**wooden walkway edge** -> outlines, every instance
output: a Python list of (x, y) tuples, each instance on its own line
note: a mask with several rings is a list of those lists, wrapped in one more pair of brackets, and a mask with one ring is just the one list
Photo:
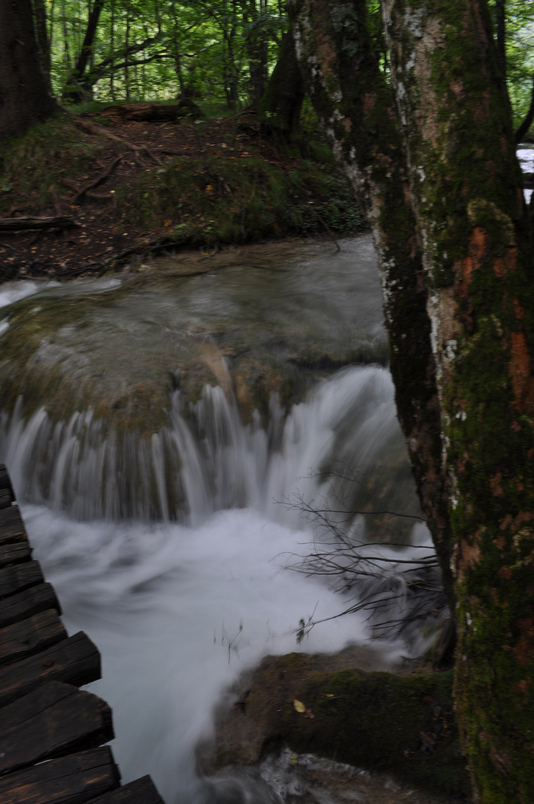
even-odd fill
[(68, 636), (59, 618), (61, 609), (52, 586), (45, 582), (39, 563), (31, 558), (32, 551), (18, 507), (6, 467), (0, 463), (0, 803), (5, 804), (82, 804), (87, 801), (102, 804), (164, 804), (151, 779), (147, 776), (122, 786), (119, 772), (109, 746), (103, 745), (114, 738), (111, 709), (101, 698), (77, 688), (102, 677), (99, 650), (83, 632)]

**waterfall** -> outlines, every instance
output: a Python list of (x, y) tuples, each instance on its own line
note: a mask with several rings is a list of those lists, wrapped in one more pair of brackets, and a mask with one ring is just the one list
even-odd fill
[[(403, 500), (408, 488), (412, 507), (415, 503), (403, 442), (396, 419), (391, 378), (388, 371), (371, 366), (342, 370), (334, 378), (319, 385), (304, 403), (294, 406), (285, 420), (276, 395), (271, 396), (269, 422), (263, 425), (256, 411), (249, 424), (242, 424), (235, 401), (228, 399), (221, 387), (206, 386), (199, 401), (183, 411), (179, 391), (171, 392), (167, 425), (148, 437), (135, 432), (119, 433), (95, 418), (91, 410), (75, 413), (68, 422), (54, 422), (42, 407), (25, 422), (21, 399), (11, 416), (0, 415), (0, 460), (8, 465), (20, 498), (32, 503), (43, 504), (81, 520), (177, 521), (196, 526), (215, 511), (253, 506), (273, 516), (273, 501), (283, 501), (296, 490), (312, 498), (316, 493), (348, 495), (350, 485), (345, 477), (325, 477), (334, 469), (343, 465), (345, 472), (356, 470), (365, 483), (374, 483), (375, 502), (383, 505), (385, 494)], [(361, 483), (349, 493), (363, 496)]]
[[(281, 803), (275, 791), (241, 776), (219, 785), (197, 778), (194, 745), (213, 728), (213, 708), (227, 685), (269, 653), (336, 651), (352, 641), (363, 645), (371, 636), (365, 612), (335, 617), (358, 596), (358, 581), (349, 595), (338, 581), (287, 570), (319, 542), (335, 547), (331, 526), (355, 540), (391, 542), (382, 552), (395, 558), (402, 542), (404, 560), (430, 545), (425, 525), (375, 512), (419, 513), (404, 443), (397, 420), (390, 373), (375, 365), (347, 367), (318, 382), (324, 369), (354, 361), (384, 361), (387, 353), (374, 254), (369, 236), (344, 242), (339, 255), (325, 244), (288, 255), (223, 255), (226, 270), (186, 278), (174, 274), (176, 262), (143, 274), (59, 286), (26, 282), (3, 286), (0, 295), (1, 376), (8, 388), (0, 414), (0, 460), (8, 466), (34, 551), (61, 602), (68, 632), (86, 631), (102, 651), (103, 677), (90, 688), (112, 705), (116, 737), (112, 748), (125, 782), (149, 772), (167, 804), (211, 804), (230, 800)], [(269, 388), (298, 377), (301, 402), (286, 410), (276, 393), (243, 423), (231, 386), (200, 385), (224, 374), (251, 387), (259, 375)], [(383, 670), (408, 650), (405, 640), (389, 639), (368, 650)], [(326, 620), (312, 630), (301, 646), (295, 641), (301, 619)], [(170, 372), (182, 371), (183, 387), (165, 396)], [(403, 613), (403, 583), (396, 583), (394, 606)], [(319, 530), (312, 513), (326, 510)], [(69, 418), (58, 415), (66, 400)], [(388, 578), (379, 594), (389, 595)]]
[[(68, 422), (54, 423), (43, 408), (24, 420), (22, 401), (11, 416), (1, 416), (0, 460), (6, 462), (12, 475), (35, 554), (58, 593), (69, 633), (83, 628), (103, 652), (103, 679), (90, 687), (112, 705), (117, 738), (112, 746), (125, 781), (150, 772), (167, 804), (220, 801), (216, 789), (195, 776), (194, 742), (210, 732), (213, 707), (226, 684), (266, 654), (297, 650), (333, 651), (352, 641), (363, 642), (369, 636), (364, 614), (353, 614), (315, 628), (301, 647), (295, 643), (299, 620), (315, 613), (318, 618), (333, 617), (346, 605), (346, 599), (319, 579), (285, 571), (293, 556), (305, 552), (313, 534), (294, 497), (322, 506), (327, 499), (349, 506), (403, 506), (403, 510), (418, 510), (396, 415), (389, 372), (373, 366), (344, 369), (311, 391), (306, 401), (293, 407), (286, 417), (273, 395), (267, 425), (256, 415), (248, 425), (241, 422), (236, 405), (217, 387), (206, 387), (199, 402), (183, 411), (179, 391), (170, 395), (168, 424), (150, 437), (113, 432), (88, 411), (76, 413)], [(277, 796), (236, 780), (245, 800), (277, 802)], [(384, 667), (406, 650), (405, 643), (389, 642), (378, 648)]]

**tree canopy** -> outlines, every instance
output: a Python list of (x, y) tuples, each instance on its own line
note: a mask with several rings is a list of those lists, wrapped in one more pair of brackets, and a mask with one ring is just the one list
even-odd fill
[[(96, 100), (107, 101), (169, 99), (188, 95), (219, 103), (224, 102), (231, 108), (259, 101), (265, 89), (268, 76), (276, 63), (288, 22), (284, 0), (47, 0), (33, 0), (36, 33), (42, 57), (41, 63), (55, 94), (71, 101)], [(528, 0), (494, 0), (491, 4), (497, 37), (499, 8), (503, 10), (508, 87), (518, 126), (529, 108), (534, 64), (534, 8)], [(369, 21), (375, 48), (381, 55), (383, 67), (389, 69), (379, 0), (368, 0)]]

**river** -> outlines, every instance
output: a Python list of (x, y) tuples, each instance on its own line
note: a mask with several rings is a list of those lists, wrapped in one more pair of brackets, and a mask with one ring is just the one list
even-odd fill
[[(195, 772), (194, 744), (212, 728), (212, 710), (225, 685), (267, 653), (337, 651), (349, 642), (364, 643), (371, 637), (364, 613), (352, 614), (315, 627), (301, 647), (295, 643), (300, 619), (333, 617), (348, 603), (330, 584), (288, 569), (314, 540), (313, 524), (303, 515), (301, 502), (367, 511), (379, 508), (417, 514), (418, 507), (395, 411), (374, 254), (369, 236), (342, 241), (339, 253), (331, 243), (245, 248), (210, 258), (204, 255), (168, 257), (116, 277), (69, 284), (21, 282), (0, 286), (0, 375), (3, 391), (0, 419), (0, 457), (12, 476), (35, 555), (58, 594), (69, 634), (84, 629), (103, 653), (103, 679), (89, 687), (112, 705), (116, 737), (112, 747), (125, 781), (150, 773), (167, 804), (220, 800)], [(394, 520), (355, 516), (350, 525), (354, 534), (374, 539), (429, 542), (423, 524), (400, 531)], [(373, 647), (385, 667), (411, 648), (399, 640)]]

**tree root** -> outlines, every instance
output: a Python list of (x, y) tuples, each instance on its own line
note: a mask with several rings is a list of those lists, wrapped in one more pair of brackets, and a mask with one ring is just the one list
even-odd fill
[(79, 119), (75, 119), (75, 124), (79, 127), (90, 133), (97, 135), (104, 136), (112, 140), (120, 143), (131, 150), (137, 155), (142, 152), (147, 153), (149, 157), (151, 157), (156, 164), (162, 165), (161, 160), (146, 146), (139, 146), (129, 141), (119, 137), (106, 130), (104, 127)]
[(76, 191), (76, 194), (70, 203), (75, 204), (83, 195), (87, 195), (90, 197), (99, 197), (99, 196), (89, 192), (89, 191), (103, 183), (110, 175), (118, 163), (122, 160), (123, 156), (121, 155), (114, 160), (106, 171), (94, 180), (90, 182), (80, 189), (77, 184), (68, 179), (63, 178), (61, 181), (64, 185)]

